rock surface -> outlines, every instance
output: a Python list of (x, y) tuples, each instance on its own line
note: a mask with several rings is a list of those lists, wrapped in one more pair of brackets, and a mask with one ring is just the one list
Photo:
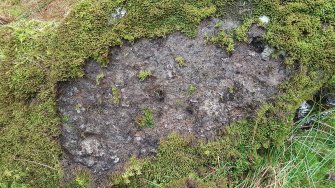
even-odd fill
[[(88, 61), (85, 70), (86, 76), (59, 84), (58, 106), (60, 114), (63, 118), (63, 125), (62, 144), (65, 151), (64, 164), (80, 164), (90, 168), (94, 173), (98, 174), (119, 168), (133, 155), (139, 157), (155, 154), (160, 139), (173, 132), (194, 135), (200, 139), (209, 140), (215, 138), (216, 132), (232, 122), (244, 118), (253, 116), (258, 105), (271, 99), (276, 93), (276, 88), (287, 76), (281, 61), (273, 59), (262, 60), (261, 52), (255, 50), (253, 46), (246, 44), (236, 44), (235, 50), (230, 56), (222, 49), (210, 44), (206, 44), (204, 38), (206, 34), (212, 35), (219, 31), (214, 27), (217, 21), (205, 20), (199, 28), (197, 37), (191, 39), (179, 33), (175, 33), (163, 38), (152, 40), (144, 39), (119, 47), (110, 48), (110, 62), (107, 68), (102, 68), (93, 61)], [(153, 111), (154, 128), (142, 128), (137, 123), (145, 108)], [(143, 81), (139, 80), (138, 75), (141, 70), (150, 70), (152, 75)], [(185, 66), (179, 66), (175, 60), (178, 55), (185, 59)], [(236, 24), (230, 21), (227, 25), (222, 24), (224, 28), (235, 27)]]

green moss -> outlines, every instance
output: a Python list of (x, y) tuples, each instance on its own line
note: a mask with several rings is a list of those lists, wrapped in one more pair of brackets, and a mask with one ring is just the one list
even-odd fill
[(195, 85), (191, 84), (190, 84), (187, 89), (187, 93), (190, 95), (192, 95), (196, 92), (197, 88)]
[[(287, 55), (285, 62), (288, 67), (293, 73), (292, 77), (282, 84), (275, 102), (261, 105), (255, 118), (238, 122), (225, 128), (221, 133), (221, 137), (215, 141), (207, 144), (191, 143), (186, 139), (175, 136), (164, 141), (160, 147), (165, 152), (159, 152), (158, 156), (150, 161), (143, 169), (142, 175), (133, 180), (136, 183), (141, 182), (145, 185), (165, 185), (179, 183), (176, 179), (185, 178), (194, 173), (200, 174), (205, 182), (225, 182), (220, 185), (236, 186), (248, 176), (253, 176), (262, 164), (262, 160), (269, 151), (274, 148), (280, 149), (285, 145), (293, 124), (293, 119), (295, 111), (303, 101), (311, 98), (322, 86), (334, 83), (334, 67), (335, 45), (334, 16), (331, 12), (335, 9), (334, 2), (321, 0), (313, 1), (284, 2), (265, 0), (257, 0), (255, 4), (255, 17), (266, 15), (270, 17), (270, 23), (266, 27), (266, 39), (269, 44), (279, 50), (285, 51)], [(235, 38), (239, 41), (247, 41), (246, 32), (254, 22), (250, 19), (245, 21), (235, 32)], [(190, 143), (186, 148), (179, 147), (180, 157), (170, 159), (178, 146), (177, 141)], [(223, 39), (227, 37), (225, 33), (221, 33), (212, 40), (220, 42), (223, 48), (227, 47)], [(303, 177), (292, 186), (311, 186)], [(324, 176), (326, 171), (334, 168), (328, 165), (314, 178)], [(318, 181), (318, 186), (326, 188), (329, 182)], [(176, 166), (180, 168), (178, 172), (171, 170)], [(333, 164), (333, 160), (329, 160), (326, 164)], [(313, 154), (310, 160), (315, 162)], [(193, 163), (188, 162), (187, 159), (192, 159)]]
[(128, 163), (126, 165), (127, 167), (125, 171), (120, 174), (117, 174), (111, 177), (111, 181), (113, 186), (129, 186), (130, 182), (131, 183), (130, 179), (133, 179), (142, 174), (142, 168), (146, 161), (144, 160), (137, 160), (137, 159), (133, 157), (131, 158), (130, 158)]
[(222, 184), (218, 186), (213, 182), (204, 182), (200, 179), (198, 179), (191, 177), (187, 177), (189, 178), (184, 178), (177, 180), (173, 181), (166, 186), (166, 188), (170, 188), (185, 187), (189, 187), (206, 188), (210, 188), (225, 187)]
[(147, 108), (146, 107), (143, 111), (142, 115), (138, 117), (136, 121), (137, 121), (138, 125), (142, 128), (153, 128), (154, 126), (154, 118), (153, 111), (151, 109)]
[(104, 73), (99, 73), (96, 77), (96, 85), (100, 85), (101, 82), (105, 77)]
[(234, 40), (232, 36), (227, 34), (223, 31), (220, 31), (217, 35), (210, 37), (209, 40), (210, 42), (216, 44), (221, 47), (226, 49), (225, 50), (229, 53), (232, 53), (234, 51), (235, 43), (234, 45)]
[(118, 105), (120, 104), (121, 100), (121, 93), (120, 89), (115, 86), (113, 86), (112, 89), (112, 100), (113, 104)]
[(241, 25), (234, 30), (234, 36), (237, 41), (242, 42), (248, 42), (247, 32), (248, 32), (251, 26), (254, 22), (254, 20), (250, 18), (246, 19), (245, 19)]
[[(199, 1), (160, 0), (152, 1), (101, 0), (97, 1), (84, 0), (74, 7), (68, 16), (60, 23), (25, 20), (0, 27), (1, 58), (0, 73), (0, 183), (21, 184), (30, 187), (58, 187), (61, 176), (60, 158), (62, 153), (58, 142), (60, 121), (57, 116), (55, 99), (57, 82), (83, 76), (82, 64), (86, 58), (96, 58), (102, 65), (106, 65), (108, 47), (122, 44), (122, 39), (131, 41), (144, 37), (151, 38), (164, 36), (174, 31), (180, 31), (191, 37), (195, 37), (197, 25), (205, 18), (211, 15), (221, 15), (228, 1), (211, 0)], [(303, 100), (310, 98), (322, 85), (332, 83), (330, 79), (334, 76), (335, 42), (335, 17), (333, 13), (335, 5), (334, 1), (316, 0), (283, 2), (268, 0), (258, 0), (254, 2), (255, 16), (266, 15), (270, 17), (270, 23), (266, 27), (266, 39), (275, 49), (285, 51), (287, 55), (285, 62), (294, 73), (293, 77), (282, 85), (275, 103), (263, 105), (255, 119), (238, 122), (224, 130), (220, 139), (206, 144), (200, 144), (189, 138), (184, 139), (172, 134), (167, 140), (162, 141), (156, 157), (144, 163), (140, 174), (130, 177), (130, 186), (165, 185), (201, 171), (207, 182), (229, 179), (229, 184), (235, 185), (258, 165), (262, 156), (258, 151), (283, 145), (292, 124), (293, 112)], [(234, 47), (233, 36), (222, 32), (212, 40), (231, 53)], [(246, 32), (253, 21), (245, 21), (243, 25), (235, 31), (235, 38), (240, 41), (246, 41)], [(115, 19), (110, 16), (120, 6), (128, 12), (122, 19)], [(221, 167), (227, 167), (223, 171)]]
[[(166, 35), (174, 31), (180, 31), (190, 36), (194, 36), (196, 28), (200, 21), (216, 11), (215, 7), (209, 0), (196, 2), (189, 0), (181, 2), (176, 0), (164, 1), (148, 1), (102, 0), (96, 1), (84, 0), (77, 4), (65, 19), (59, 23), (24, 20), (0, 27), (0, 43), (5, 45), (1, 46), (0, 81), (0, 136), (1, 145), (0, 158), (0, 177), (4, 177), (2, 173), (9, 171), (20, 173), (20, 181), (30, 186), (37, 187), (55, 187), (59, 184), (61, 170), (59, 160), (62, 152), (58, 141), (60, 120), (57, 116), (55, 99), (57, 82), (84, 75), (82, 68), (84, 60), (88, 58), (97, 59), (102, 65), (106, 65), (107, 59), (107, 51), (110, 46), (121, 45), (123, 40), (133, 40), (144, 37), (157, 37)], [(111, 16), (118, 7), (123, 7), (128, 13), (121, 19), (115, 19)], [(33, 162), (25, 162), (21, 160), (27, 160)]]
[(138, 73), (138, 77), (140, 81), (143, 81), (152, 76), (152, 72), (149, 70), (142, 70)]
[(78, 171), (77, 171), (75, 176), (72, 181), (65, 186), (67, 188), (88, 188), (92, 187), (92, 178), (88, 172), (84, 170), (80, 170)]
[(146, 187), (151, 185), (159, 186), (163, 186), (170, 181), (179, 179), (187, 177), (191, 174), (200, 166), (204, 164), (196, 154), (196, 145), (193, 145), (195, 141), (193, 137), (189, 137), (183, 138), (175, 134), (170, 134), (166, 140), (162, 140), (156, 157), (149, 161), (143, 162), (143, 165), (141, 169), (141, 174), (131, 179), (127, 187), (139, 187), (137, 186)]
[(176, 56), (178, 57), (175, 57), (175, 60), (179, 67), (185, 67), (186, 66), (186, 62), (184, 57), (180, 56)]

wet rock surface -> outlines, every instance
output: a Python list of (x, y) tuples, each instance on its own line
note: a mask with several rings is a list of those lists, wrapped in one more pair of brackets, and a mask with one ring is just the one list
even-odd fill
[[(247, 44), (236, 44), (235, 50), (230, 56), (221, 48), (205, 43), (204, 37), (206, 33), (211, 35), (218, 31), (214, 28), (216, 22), (212, 19), (204, 21), (198, 30), (199, 34), (196, 38), (191, 39), (179, 33), (175, 33), (163, 38), (152, 40), (144, 39), (119, 47), (110, 48), (110, 62), (106, 68), (102, 68), (93, 61), (88, 61), (85, 68), (85, 76), (68, 82), (60, 83), (58, 93), (58, 102), (59, 112), (63, 120), (62, 131), (62, 145), (65, 151), (64, 166), (75, 164), (80, 164), (89, 168), (96, 174), (118, 169), (133, 155), (141, 157), (155, 154), (160, 140), (172, 132), (194, 135), (200, 139), (209, 140), (215, 138), (216, 131), (220, 129), (234, 121), (254, 115), (257, 106), (271, 99), (276, 93), (276, 88), (287, 76), (281, 61), (269, 58), (263, 61), (261, 52)], [(152, 128), (140, 127), (139, 120), (143, 115), (143, 109), (151, 109), (154, 123)], [(142, 81), (138, 77), (140, 70), (150, 70), (153, 75)], [(178, 55), (185, 60), (185, 66), (180, 66), (175, 59)], [(229, 23), (232, 28), (237, 24)], [(259, 34), (254, 33), (255, 37), (260, 37)]]

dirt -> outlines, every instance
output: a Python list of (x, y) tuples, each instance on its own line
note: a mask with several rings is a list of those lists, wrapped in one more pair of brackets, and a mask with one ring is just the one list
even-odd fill
[[(253, 116), (258, 106), (263, 103), (270, 100), (276, 95), (277, 87), (288, 75), (283, 66), (282, 60), (270, 58), (262, 60), (260, 47), (265, 48), (260, 38), (263, 32), (258, 27), (248, 33), (250, 37), (258, 37), (256, 45), (241, 43), (236, 44), (234, 52), (230, 55), (222, 49), (210, 44), (206, 44), (204, 38), (205, 34), (212, 35), (220, 30), (214, 27), (218, 19), (208, 19), (199, 26), (197, 37), (191, 39), (180, 33), (174, 33), (166, 37), (152, 40), (142, 39), (130, 44), (111, 48), (109, 54), (109, 63), (106, 68), (102, 68), (92, 60), (87, 61), (85, 68), (85, 76), (59, 84), (58, 106), (60, 115), (63, 119), (62, 130), (62, 145), (65, 151), (64, 164), (65, 169), (75, 165), (80, 165), (89, 168), (95, 175), (99, 175), (120, 169), (131, 156), (144, 157), (156, 154), (160, 139), (173, 132), (183, 134), (191, 134), (206, 141), (214, 139), (217, 131), (235, 121)], [(138, 120), (142, 115), (144, 109), (149, 109), (153, 112), (154, 124), (152, 128), (139, 127)], [(237, 21), (224, 19), (222, 28), (229, 30), (239, 25)], [(139, 80), (138, 75), (141, 70), (150, 70), (152, 75), (143, 81)], [(179, 55), (185, 59), (185, 66), (179, 66), (174, 59)], [(112, 88), (119, 91), (120, 97), (114, 92)]]

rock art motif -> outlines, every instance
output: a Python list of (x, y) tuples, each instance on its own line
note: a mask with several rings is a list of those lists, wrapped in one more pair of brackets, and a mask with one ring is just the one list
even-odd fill
[[(262, 52), (254, 46), (242, 43), (236, 44), (235, 50), (230, 56), (222, 49), (210, 44), (206, 44), (204, 38), (205, 34), (212, 35), (217, 32), (214, 19), (205, 20), (199, 27), (197, 38), (189, 38), (179, 33), (175, 33), (163, 38), (150, 40), (142, 39), (133, 43), (110, 49), (110, 62), (106, 68), (101, 68), (96, 62), (89, 60), (86, 65), (84, 77), (59, 84), (58, 106), (60, 115), (63, 119), (62, 145), (66, 152), (64, 160), (66, 164), (80, 164), (90, 168), (95, 173), (101, 173), (119, 168), (133, 155), (141, 157), (155, 154), (160, 140), (170, 133), (191, 134), (200, 139), (209, 140), (214, 139), (217, 131), (234, 121), (254, 115), (256, 108), (262, 103), (270, 100), (276, 93), (276, 87), (288, 76), (282, 64), (282, 60), (270, 58), (263, 59)], [(249, 35), (256, 38), (261, 45), (261, 34), (250, 31)], [(143, 79), (139, 79), (139, 73), (144, 70), (152, 73)], [(184, 61), (182, 67), (176, 61), (176, 57)], [(230, 21), (229, 26), (237, 26)], [(258, 29), (254, 28), (255, 32), (262, 32)]]

